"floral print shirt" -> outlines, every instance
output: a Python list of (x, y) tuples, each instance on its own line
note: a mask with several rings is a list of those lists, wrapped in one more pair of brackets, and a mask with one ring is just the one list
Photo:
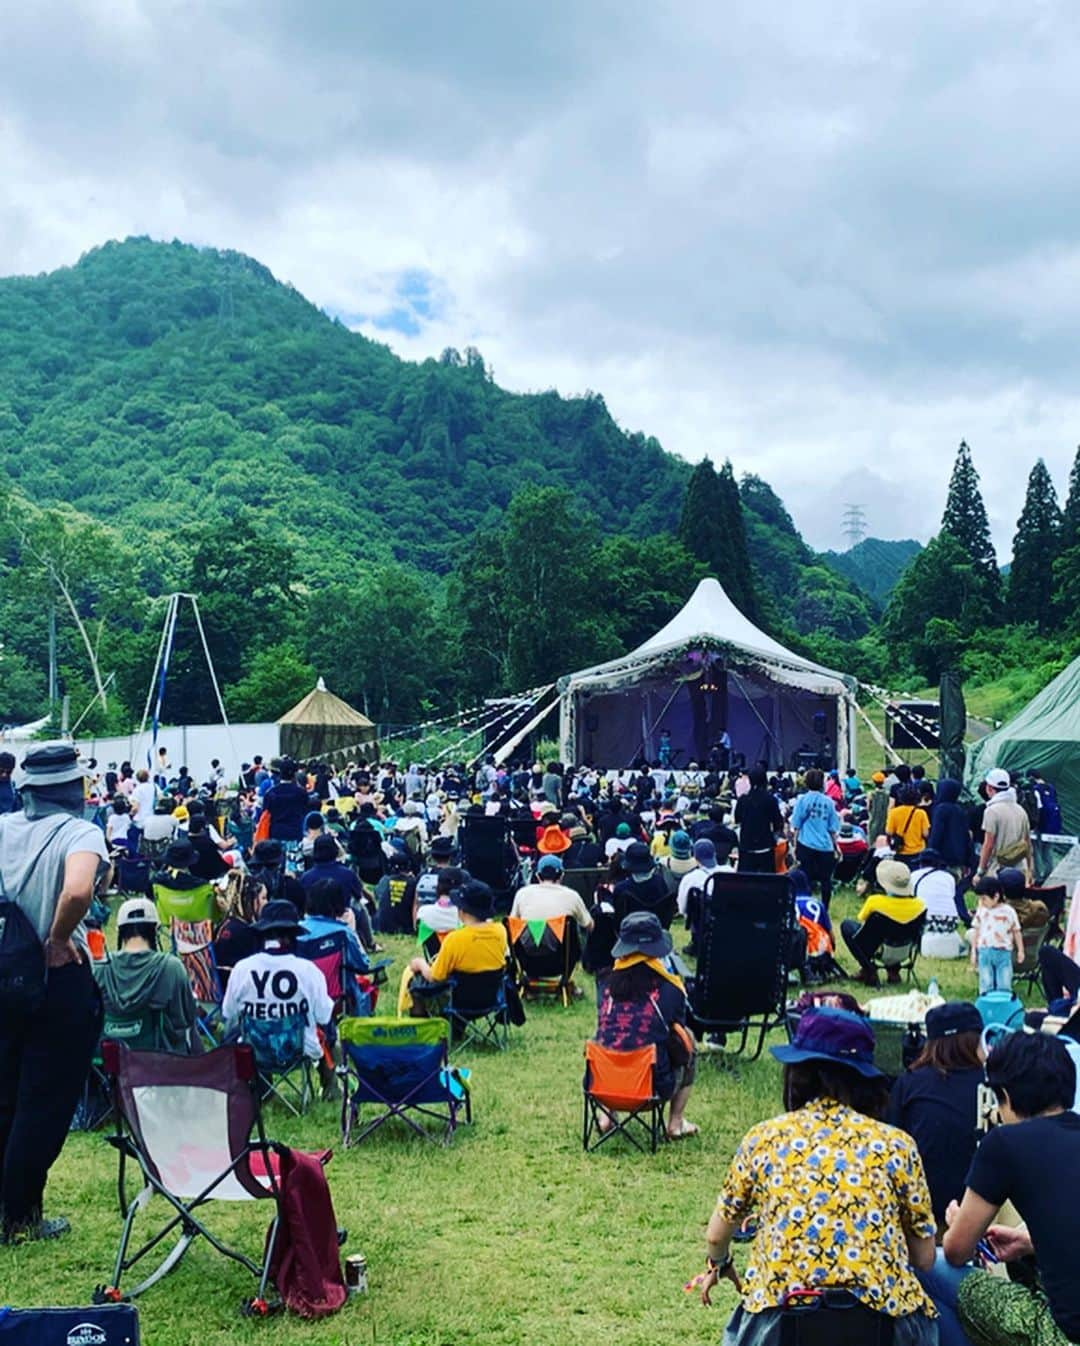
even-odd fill
[(909, 1135), (829, 1099), (817, 1099), (800, 1109), (754, 1126), (739, 1145), (718, 1201), (718, 1211), (727, 1221), (740, 1222), (754, 1209), (758, 1218), (758, 1231), (744, 1278), (744, 1306), (753, 1313), (781, 1306), (788, 1291), (802, 1287), (846, 1287), (868, 1307), (894, 1318), (921, 1311), (933, 1317), (934, 1309), (911, 1268), (905, 1235), (930, 1238), (935, 1230), (929, 1191), (917, 1147)]

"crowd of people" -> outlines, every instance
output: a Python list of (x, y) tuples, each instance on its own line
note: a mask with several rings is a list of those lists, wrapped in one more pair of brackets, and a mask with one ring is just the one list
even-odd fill
[[(300, 1017), (307, 1056), (324, 1066), (333, 1047), (335, 1005), (315, 964), (296, 953), (306, 936), (341, 935), (349, 986), (370, 997), (372, 961), (389, 935), (436, 936), (404, 968), (399, 1011), (432, 1013), (427, 993), (456, 975), (507, 969), (510, 945), (500, 909), (527, 923), (562, 917), (578, 926), (585, 968), (596, 977), (596, 1042), (614, 1051), (656, 1045), (656, 1087), (666, 1102), (669, 1139), (699, 1135), (689, 1116), (698, 1052), (712, 1044), (694, 1025), (687, 980), (719, 874), (787, 873), (798, 923), (789, 966), (804, 985), (839, 975), (830, 911), (836, 884), (856, 884), (862, 905), (838, 930), (860, 984), (900, 980), (888, 953), (909, 937), (934, 957), (970, 957), (975, 994), (1010, 991), (1012, 966), (1025, 957), (1024, 932), (1048, 917), (1036, 894), (1032, 831), (1053, 826), (1053, 787), (989, 771), (976, 804), (962, 803), (960, 784), (899, 763), (863, 782), (854, 771), (666, 770), (611, 772), (546, 763), (441, 767), (253, 760), (232, 787), (215, 761), (201, 782), (159, 750), (152, 767), (83, 765), (69, 743), (31, 748), (18, 778), (0, 755), (0, 894), (7, 930), (24, 918), (22, 952), (0, 935), (0, 1232), (6, 1241), (59, 1236), (67, 1221), (43, 1216), (46, 1173), (60, 1151), (104, 1018), (154, 1010), (163, 1051), (202, 1051), (198, 1004), (183, 962), (159, 946), (162, 928), (210, 926), (224, 1032)], [(822, 992), (800, 1016), (791, 1044), (771, 1049), (783, 1065), (784, 1115), (753, 1127), (738, 1148), (708, 1228), (703, 1300), (721, 1276), (734, 1280), (742, 1298), (724, 1339), (745, 1346), (780, 1344), (792, 1289), (842, 1291), (852, 1312), (887, 1321), (898, 1345), (1080, 1341), (1080, 1307), (1068, 1258), (1080, 1179), (1072, 1021), (1080, 970), (1060, 949), (1046, 948), (1043, 969), (1049, 1016), (1066, 1023), (1059, 1036), (1017, 1031), (988, 1047), (978, 1007), (955, 1001), (931, 1009), (919, 1058), (893, 1083), (876, 1066), (872, 1026), (846, 992)], [(511, 880), (502, 892), (468, 872), (465, 841), (473, 818), (506, 818)], [(94, 946), (95, 903), (120, 889), (113, 954)], [(736, 1275), (730, 1247), (749, 1229), (753, 1245), (743, 1277)], [(1003, 1279), (992, 1266), (1035, 1264), (1038, 1273)], [(124, 878), (145, 872), (145, 891), (131, 893)], [(676, 951), (674, 930), (683, 922), (687, 943)], [(574, 875), (592, 877), (588, 900)], [(1032, 817), (1032, 795), (1049, 818)]]

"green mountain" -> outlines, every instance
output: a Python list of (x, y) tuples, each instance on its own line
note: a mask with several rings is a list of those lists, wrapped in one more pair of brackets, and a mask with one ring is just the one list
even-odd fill
[(880, 606), (884, 606), (904, 569), (922, 549), (922, 545), (913, 539), (887, 540), (866, 538), (845, 552), (827, 551), (822, 558), (835, 570), (856, 584)]
[(426, 570), (446, 571), (458, 542), (497, 520), (519, 486), (530, 483), (564, 486), (582, 495), (612, 530), (644, 535), (674, 526), (689, 468), (648, 437), (619, 430), (599, 396), (516, 395), (497, 388), (475, 350), (411, 364), (328, 317), (255, 261), (236, 253), (132, 239), (94, 249), (73, 266), (43, 276), (0, 279), (0, 468), (39, 505), (64, 502), (119, 526), (164, 535), (196, 519), (214, 527), (245, 506), (258, 510), (284, 539), (299, 547), (319, 538), (319, 556), (394, 556)]

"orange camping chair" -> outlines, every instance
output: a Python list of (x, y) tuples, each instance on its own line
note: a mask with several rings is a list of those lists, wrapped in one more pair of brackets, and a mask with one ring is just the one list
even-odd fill
[[(605, 1048), (592, 1040), (585, 1044), (586, 1069), (583, 1084), (583, 1147), (586, 1152), (596, 1149), (620, 1132), (638, 1149), (645, 1152), (644, 1136), (648, 1142), (648, 1152), (655, 1153), (663, 1128), (666, 1101), (657, 1095), (655, 1086), (656, 1044), (627, 1051), (618, 1051)], [(607, 1121), (607, 1130), (601, 1127), (601, 1116)]]

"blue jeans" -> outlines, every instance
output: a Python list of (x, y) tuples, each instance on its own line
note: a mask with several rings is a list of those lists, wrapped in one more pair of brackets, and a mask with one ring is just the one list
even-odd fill
[(977, 1268), (969, 1266), (957, 1268), (950, 1265), (939, 1248), (933, 1269), (928, 1272), (917, 1272), (918, 1278), (937, 1309), (940, 1346), (972, 1346), (962, 1327), (957, 1312), (957, 1299), (960, 1283)]
[(1013, 949), (978, 948), (977, 955), (979, 994), (984, 994), (992, 990), (1012, 991)]

